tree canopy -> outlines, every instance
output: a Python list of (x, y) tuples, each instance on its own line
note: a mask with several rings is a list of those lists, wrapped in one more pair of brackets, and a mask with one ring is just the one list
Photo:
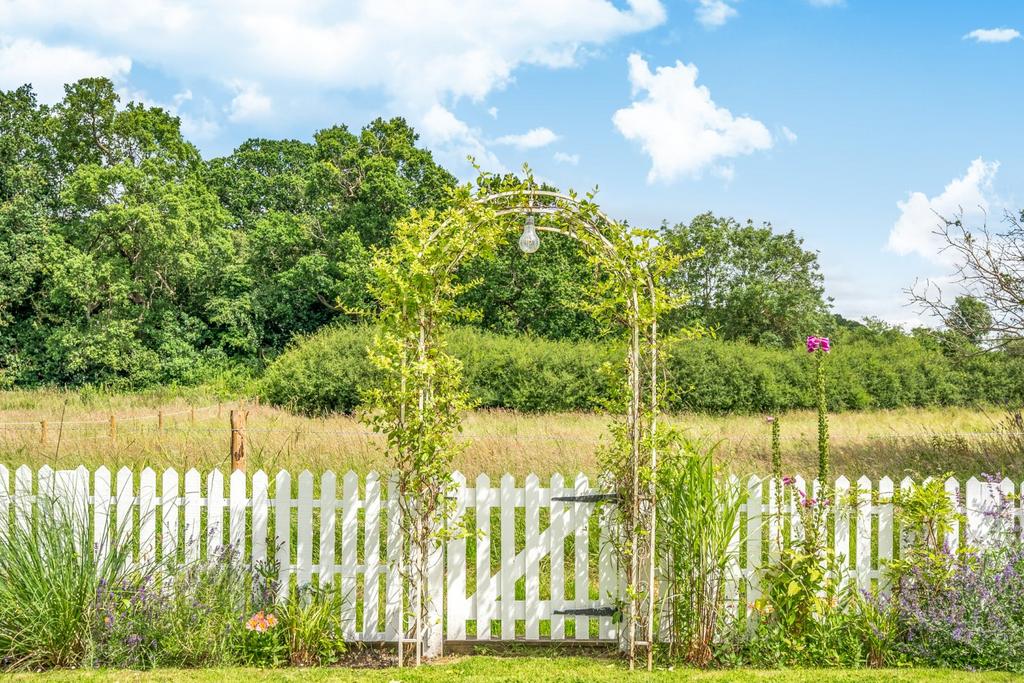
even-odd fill
[(663, 238), (669, 247), (681, 255), (694, 255), (684, 261), (673, 276), (672, 287), (690, 295), (690, 303), (676, 312), (675, 325), (701, 322), (724, 338), (774, 346), (793, 345), (810, 333), (827, 330), (832, 324), (829, 314), (830, 301), (825, 298), (823, 280), (816, 253), (804, 248), (803, 241), (791, 231), (778, 233), (767, 223), (757, 227), (750, 219), (743, 225), (733, 219), (706, 213), (696, 216), (689, 224), (681, 223), (663, 229)]
[[(121, 100), (109, 79), (87, 78), (65, 87), (64, 99), (53, 105), (40, 104), (29, 86), (0, 93), (0, 385), (98, 383), (125, 386), (197, 381), (222, 368), (260, 367), (295, 339), (333, 323), (359, 320), (359, 313), (375, 313), (371, 264), (375, 253), (390, 246), (398, 223), (413, 210), (444, 210), (457, 182), (419, 143), (417, 134), (403, 118), (376, 119), (358, 131), (339, 125), (317, 131), (310, 140), (247, 139), (228, 156), (206, 160), (182, 134), (179, 118), (158, 107)], [(720, 337), (786, 345), (830, 322), (817, 259), (794, 235), (703, 213), (688, 224), (665, 227), (661, 238), (679, 256), (700, 252), (671, 273), (671, 287), (693, 295), (691, 303), (666, 322), (669, 331), (700, 322), (716, 328)], [(475, 325), (499, 333), (524, 333), (556, 340), (592, 339), (603, 329), (589, 304), (588, 285), (602, 277), (582, 246), (571, 240), (545, 238), (541, 251), (525, 257), (511, 240), (466, 264), (460, 276), (466, 284), (460, 305), (476, 312)]]

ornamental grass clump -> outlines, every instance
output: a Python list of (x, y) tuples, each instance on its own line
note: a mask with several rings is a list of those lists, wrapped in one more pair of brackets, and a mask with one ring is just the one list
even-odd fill
[(661, 531), (658, 549), (661, 565), (668, 568), (667, 616), (671, 633), (671, 654), (697, 666), (707, 666), (714, 657), (713, 649), (721, 623), (729, 544), (738, 520), (744, 492), (736, 482), (730, 481), (714, 463), (712, 450), (703, 451), (690, 444), (685, 444), (660, 467), (658, 509)]
[[(0, 670), (34, 670), (58, 667), (78, 667), (84, 662), (90, 647), (90, 635), (96, 596), (101, 587), (118, 584), (130, 578), (130, 552), (108, 543), (105, 534), (93, 535), (82, 511), (57, 504), (40, 495), (36, 518), (23, 523), (12, 519), (10, 524), (0, 525)], [(106, 553), (90, 552), (94, 545), (107, 548)]]

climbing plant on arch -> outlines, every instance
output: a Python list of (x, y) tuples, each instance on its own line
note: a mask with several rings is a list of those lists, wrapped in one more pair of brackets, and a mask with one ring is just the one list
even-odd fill
[(522, 233), (519, 244), (527, 253), (539, 247), (539, 233), (565, 236), (580, 241), (594, 270), (587, 307), (606, 324), (626, 330), (628, 344), (623, 370), (621, 416), (612, 422), (609, 438), (600, 451), (613, 501), (609, 506), (617, 554), (627, 580), (623, 605), (622, 643), (632, 666), (642, 646), (651, 665), (655, 604), (654, 546), (656, 539), (656, 473), (659, 450), (671, 436), (659, 426), (658, 317), (672, 304), (661, 283), (675, 261), (658, 243), (654, 231), (632, 228), (609, 219), (596, 205), (593, 194), (559, 193), (541, 188), (524, 166), (524, 178), (481, 175), (475, 184), (454, 189), (448, 208), (442, 211), (414, 211), (398, 224), (392, 245), (374, 256), (374, 294), (379, 304), (379, 326), (370, 355), (382, 378), (369, 397), (368, 421), (387, 436), (388, 450), (397, 482), (401, 522), (409, 557), (400, 569), (410, 582), (408, 640), (415, 643), (417, 664), (427, 641), (426, 655), (438, 654), (440, 625), (428, 623), (425, 585), (444, 539), (459, 532), (457, 520), (450, 519), (451, 465), (460, 445), (455, 438), (470, 402), (462, 380), (460, 363), (445, 351), (443, 331), (464, 314), (455, 304), (460, 293), (473, 285), (459, 280), (459, 266), (472, 258), (492, 252), (500, 242)]

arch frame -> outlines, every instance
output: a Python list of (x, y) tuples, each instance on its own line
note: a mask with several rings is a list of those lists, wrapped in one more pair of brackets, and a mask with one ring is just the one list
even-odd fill
[[(381, 308), (379, 329), (370, 358), (391, 380), (372, 394), (370, 404), (377, 411), (370, 423), (387, 434), (402, 503), (402, 526), (413, 558), (406, 570), (413, 588), (412, 636), (406, 640), (415, 643), (417, 664), (422, 655), (440, 654), (440, 634), (423, 633), (427, 609), (422, 603), (429, 571), (428, 559), (452, 529), (447, 492), (451, 486), (451, 460), (460, 447), (453, 438), (460, 426), (451, 413), (469, 406), (457, 361), (447, 355), (439, 332), (456, 317), (454, 301), (465, 287), (456, 281), (459, 266), (474, 256), (493, 251), (519, 218), (531, 215), (544, 218), (536, 231), (568, 237), (583, 244), (597, 274), (591, 284), (591, 311), (607, 324), (617, 325), (627, 332), (622, 422), (611, 424), (611, 440), (601, 449), (601, 462), (606, 471), (604, 485), (615, 494), (615, 504), (608, 507), (616, 554), (627, 576), (620, 644), (633, 669), (639, 646), (645, 650), (647, 668), (652, 668), (656, 595), (657, 473), (659, 450), (670, 436), (669, 430), (659, 430), (660, 402), (658, 344), (658, 318), (672, 303), (662, 284), (665, 273), (677, 263), (659, 244), (654, 231), (633, 228), (610, 219), (594, 202), (594, 194), (562, 193), (540, 187), (524, 166), (525, 178), (480, 176), (475, 186), (462, 186), (454, 190), (450, 206), (443, 211), (411, 212), (398, 226), (394, 243), (374, 257), (373, 268), (377, 277), (373, 292)], [(401, 665), (404, 647), (398, 647)]]

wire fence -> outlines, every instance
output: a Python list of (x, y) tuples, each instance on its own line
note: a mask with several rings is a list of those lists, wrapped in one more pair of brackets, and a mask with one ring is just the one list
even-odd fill
[[(74, 439), (116, 439), (123, 435), (159, 432), (163, 434), (222, 434), (240, 430), (246, 434), (287, 434), (297, 437), (317, 435), (339, 437), (381, 439), (383, 435), (370, 429), (317, 427), (309, 424), (298, 426), (250, 426), (245, 418), (239, 426), (229, 422), (223, 425), (199, 424), (198, 420), (222, 419), (237, 411), (244, 412), (247, 419), (251, 410), (260, 408), (258, 400), (245, 400), (142, 414), (111, 414), (99, 419), (66, 419), (49, 417), (34, 420), (0, 421), (0, 437), (15, 435), (19, 432), (36, 433), (44, 444), (51, 437), (68, 431), (79, 432), (90, 429), (103, 429), (102, 433), (90, 434), (75, 433)], [(948, 431), (924, 430), (905, 432), (890, 429), (880, 433), (855, 435), (857, 441), (888, 441), (904, 439), (952, 439), (981, 440), (999, 438), (1024, 439), (1024, 432), (1007, 429), (989, 429), (982, 431)], [(569, 434), (468, 433), (455, 434), (456, 439), (464, 441), (498, 441), (572, 443), (598, 445), (604, 441), (604, 437)], [(760, 439), (761, 435), (749, 432), (741, 435), (724, 434), (714, 430), (706, 430), (707, 436), (723, 441), (747, 444)], [(802, 433), (785, 435), (783, 441), (800, 442), (812, 437)], [(841, 442), (842, 436), (835, 434), (832, 440)], [(174, 419), (189, 416), (186, 422)], [(763, 436), (767, 444), (768, 430)]]

